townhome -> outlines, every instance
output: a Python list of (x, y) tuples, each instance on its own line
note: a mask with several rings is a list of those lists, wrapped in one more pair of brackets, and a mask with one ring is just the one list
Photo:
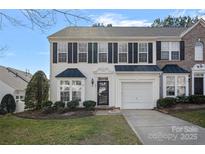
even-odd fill
[(151, 109), (155, 107), (157, 100), (161, 97), (173, 97), (194, 94), (205, 95), (205, 62), (204, 58), (205, 26), (205, 22), (201, 19), (192, 26), (187, 28), (171, 28), (167, 27), (163, 28), (145, 27), (67, 27), (53, 34), (48, 37), (50, 44), (50, 92), (52, 101), (62, 101), (67, 102), (71, 100), (79, 100), (81, 105), (84, 100), (92, 100), (96, 101), (98, 106), (118, 107), (122, 109)]

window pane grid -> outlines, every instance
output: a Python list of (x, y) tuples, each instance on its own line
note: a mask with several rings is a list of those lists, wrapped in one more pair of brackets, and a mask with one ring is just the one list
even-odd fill
[(101, 42), (99, 44), (99, 62), (107, 62), (107, 59), (108, 47), (107, 43)]
[(139, 62), (144, 62), (145, 64), (148, 60), (148, 47), (147, 43), (139, 43)]
[(80, 42), (78, 46), (78, 52), (79, 50), (78, 57), (78, 61), (81, 62), (87, 62), (87, 43), (83, 42)]

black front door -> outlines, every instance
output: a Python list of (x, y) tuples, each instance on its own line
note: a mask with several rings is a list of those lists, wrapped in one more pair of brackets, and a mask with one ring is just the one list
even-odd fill
[(203, 95), (203, 84), (204, 86), (203, 82), (203, 78), (199, 78), (195, 77), (194, 80), (194, 94), (199, 95)]
[(98, 105), (108, 105), (109, 103), (109, 82), (107, 81), (98, 81), (97, 88), (97, 93)]

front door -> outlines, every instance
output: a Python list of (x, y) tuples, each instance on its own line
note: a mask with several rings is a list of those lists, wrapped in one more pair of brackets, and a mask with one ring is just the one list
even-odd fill
[(203, 78), (195, 77), (194, 80), (194, 94), (199, 95), (203, 95), (203, 89), (204, 83), (203, 82)]
[(109, 103), (109, 81), (98, 81), (97, 86), (97, 93), (98, 105), (108, 105)]

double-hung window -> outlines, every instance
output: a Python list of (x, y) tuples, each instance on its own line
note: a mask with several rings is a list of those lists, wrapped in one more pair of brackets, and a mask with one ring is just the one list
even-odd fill
[(186, 94), (186, 76), (176, 75), (169, 75), (171, 76), (166, 76), (166, 97), (172, 97), (181, 96), (185, 96)]
[(180, 60), (180, 43), (178, 42), (161, 42), (161, 60)]
[(60, 81), (60, 99), (62, 102), (66, 102), (70, 101), (70, 81)]
[(60, 81), (60, 100), (63, 102), (68, 102), (72, 100), (76, 100), (81, 101), (82, 93), (82, 84), (80, 80), (69, 80), (63, 81), (64, 80)]
[(81, 62), (87, 62), (87, 57), (88, 53), (87, 48), (88, 50), (87, 43), (85, 42), (80, 42), (78, 46), (78, 55), (79, 53), (78, 58), (79, 58), (78, 61)]
[(195, 61), (202, 61), (203, 59), (203, 43), (199, 41), (197, 41), (195, 45)]
[(161, 45), (161, 60), (169, 60), (169, 42), (162, 42)]
[(119, 46), (119, 51), (118, 49), (119, 53), (119, 62), (122, 63), (127, 63), (128, 55), (128, 43), (124, 42), (126, 43), (122, 42), (124, 43), (120, 42), (118, 48)]
[(108, 44), (105, 42), (100, 42), (99, 45), (99, 57), (98, 55), (99, 59), (99, 62), (104, 63), (106, 63), (108, 58), (107, 55), (108, 57)]
[(138, 62), (141, 63), (147, 63), (148, 61), (148, 43), (139, 43), (138, 58), (139, 56)]
[(57, 51), (58, 49), (58, 62), (67, 62), (67, 46), (66, 42), (59, 42), (58, 45), (57, 49), (58, 47)]

